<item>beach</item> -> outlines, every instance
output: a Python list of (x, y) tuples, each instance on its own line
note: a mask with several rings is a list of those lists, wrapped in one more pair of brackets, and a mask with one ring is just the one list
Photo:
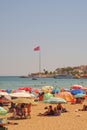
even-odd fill
[[(49, 106), (49, 104), (41, 102), (37, 102), (37, 105), (32, 106), (31, 109), (31, 119), (11, 119), (8, 121), (12, 122), (14, 123), (6, 125), (5, 127), (9, 128), (7, 129), (10, 130), (19, 130), (17, 129), (24, 130), (86, 130), (87, 128), (87, 122), (86, 124), (87, 116), (87, 111), (77, 111), (77, 110), (82, 108), (84, 103), (82, 104), (73, 104), (73, 105), (69, 102), (65, 104), (63, 104), (64, 108), (65, 108), (69, 111), (65, 113), (63, 113), (59, 116), (38, 116), (39, 113), (42, 113), (46, 111), (44, 108), (47, 106)], [(56, 86), (57, 85), (61, 88), (63, 85), (65, 89), (66, 88), (70, 88), (70, 84), (77, 84), (79, 81), (79, 85), (82, 82), (84, 82), (85, 85), (83, 86), (87, 86), (85, 83), (87, 83), (87, 81), (85, 78), (84, 80), (82, 79), (79, 80), (75, 79), (66, 79), (68, 80), (63, 79), (59, 80), (51, 79), (40, 79), (33, 81), (30, 79), (23, 79), (16, 77), (1, 77), (1, 81), (0, 82), (2, 86), (0, 87), (8, 90), (7, 92), (9, 92), (9, 89), (8, 88), (12, 89), (16, 89), (22, 87), (27, 86), (32, 88), (32, 91), (35, 88), (41, 89), (44, 86), (42, 81), (47, 84)], [(12, 113), (9, 113), (5, 116), (8, 117), (8, 118), (12, 116)], [(52, 104), (53, 108), (57, 105), (56, 104)], [(28, 84), (35, 84), (35, 86), (31, 86)], [(69, 87), (65, 87), (68, 86), (67, 83), (69, 83)], [(85, 101), (86, 106), (87, 105), (87, 101)], [(9, 86), (9, 83), (11, 87), (7, 87)], [(17, 123), (18, 124), (14, 124), (15, 123)], [(21, 86), (22, 85), (24, 86)], [(39, 86), (40, 85), (42, 86)]]
[[(71, 105), (70, 103), (64, 104), (62, 105), (69, 111), (65, 113), (63, 113), (59, 116), (38, 116), (39, 113), (42, 113), (46, 111), (44, 108), (45, 107), (50, 105), (48, 104), (44, 104), (46, 103), (37, 102), (39, 103), (35, 106), (32, 106), (31, 111), (31, 119), (21, 119), (15, 120), (11, 120), (9, 121), (18, 123), (17, 125), (13, 125), (9, 124), (6, 126), (8, 129), (9, 130), (18, 130), (16, 129), (25, 130), (87, 130), (87, 111), (77, 111), (77, 109), (82, 108), (83, 104), (77, 104)], [(52, 104), (53, 107), (57, 106), (55, 105), (57, 104)], [(10, 116), (12, 116), (8, 114), (8, 118)]]

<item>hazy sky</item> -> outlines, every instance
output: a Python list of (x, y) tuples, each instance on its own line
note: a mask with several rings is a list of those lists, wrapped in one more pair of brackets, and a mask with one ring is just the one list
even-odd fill
[(87, 57), (86, 59), (87, 53), (87, 0), (0, 0), (0, 75), (26, 75), (32, 72), (38, 72), (39, 70), (39, 51), (35, 52), (33, 50), (36, 46), (40, 45), (41, 51), (41, 70), (45, 69), (51, 71), (52, 69), (52, 71), (59, 67), (86, 65), (87, 63)]

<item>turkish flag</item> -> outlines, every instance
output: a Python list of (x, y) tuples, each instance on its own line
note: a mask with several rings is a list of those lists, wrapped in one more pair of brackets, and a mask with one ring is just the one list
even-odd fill
[(34, 51), (39, 51), (40, 50), (40, 46), (38, 46), (34, 48)]

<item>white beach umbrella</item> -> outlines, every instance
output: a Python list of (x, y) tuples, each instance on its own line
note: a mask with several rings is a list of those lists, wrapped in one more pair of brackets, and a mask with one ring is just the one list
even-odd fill
[(9, 94), (6, 92), (0, 92), (0, 95), (4, 96)]
[(0, 96), (4, 96), (6, 99), (11, 100), (11, 99), (10, 95), (6, 92), (0, 92)]
[(31, 98), (35, 98), (36, 96), (34, 94), (30, 93)]
[(12, 97), (27, 97), (31, 98), (32, 97), (29, 93), (23, 92), (16, 92), (18, 93), (14, 93), (8, 94)]

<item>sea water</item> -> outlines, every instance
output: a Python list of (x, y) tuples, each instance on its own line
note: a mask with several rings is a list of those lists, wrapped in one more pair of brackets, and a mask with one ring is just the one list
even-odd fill
[(62, 79), (48, 78), (37, 78), (37, 80), (33, 80), (30, 78), (21, 78), (17, 76), (0, 76), (0, 89), (12, 89), (10, 90), (15, 89), (22, 87), (26, 87), (37, 88), (42, 88), (44, 86), (52, 86), (60, 88), (64, 87), (65, 88), (69, 88), (73, 85), (77, 84), (87, 87), (87, 79)]

